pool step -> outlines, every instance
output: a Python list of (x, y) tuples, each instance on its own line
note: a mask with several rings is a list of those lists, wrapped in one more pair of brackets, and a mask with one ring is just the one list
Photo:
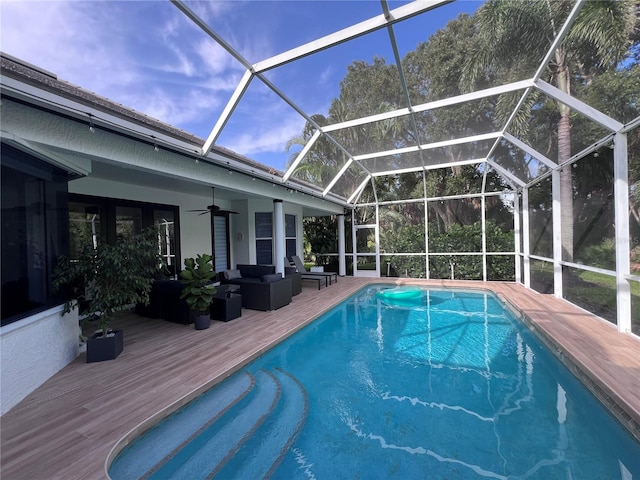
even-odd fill
[(306, 392), (301, 384), (291, 375), (278, 369), (272, 372), (280, 383), (282, 392), (279, 403), (269, 417), (242, 446), (232, 458), (217, 472), (218, 478), (229, 479), (249, 479), (268, 478), (277, 467), (304, 425), (308, 411), (308, 401)]
[(249, 373), (232, 377), (227, 381), (202, 395), (192, 402), (189, 407), (180, 409), (138, 438), (124, 451), (116, 459), (109, 469), (110, 476), (114, 479), (145, 478), (185, 443), (198, 434), (202, 427), (212, 423), (226, 411), (243, 398), (253, 387), (254, 379)]
[(265, 478), (276, 468), (306, 421), (308, 402), (305, 390), (293, 376), (276, 368), (273, 372), (260, 371), (253, 376), (249, 374), (235, 376), (200, 397), (190, 405), (171, 416), (140, 438), (112, 464), (109, 473), (114, 480), (127, 479), (186, 479), (193, 480), (209, 478)]
[(192, 480), (210, 478), (242, 444), (247, 437), (256, 429), (273, 410), (279, 399), (280, 393), (280, 384), (269, 372), (259, 371), (255, 377), (255, 383), (249, 394), (241, 401), (192, 439), (170, 458), (148, 478), (150, 480), (176, 478)]

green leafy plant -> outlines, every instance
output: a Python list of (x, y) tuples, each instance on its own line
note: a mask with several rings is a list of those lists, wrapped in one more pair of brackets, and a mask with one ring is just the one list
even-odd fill
[(212, 256), (206, 254), (199, 255), (195, 258), (186, 258), (184, 262), (185, 269), (180, 273), (181, 281), (184, 285), (181, 295), (181, 298), (185, 299), (190, 308), (197, 311), (200, 315), (204, 315), (207, 311), (217, 290), (213, 284), (211, 283), (216, 274), (213, 268)]
[(110, 321), (114, 313), (134, 303), (148, 303), (151, 286), (161, 265), (161, 259), (158, 253), (157, 234), (152, 227), (143, 232), (125, 240), (120, 240), (114, 245), (102, 243), (95, 249), (91, 246), (86, 246), (76, 260), (65, 256), (60, 257), (53, 275), (53, 287), (55, 291), (63, 291), (66, 298), (63, 314), (69, 313), (81, 302), (87, 301), (85, 319), (89, 321), (98, 320), (104, 337), (108, 334)]

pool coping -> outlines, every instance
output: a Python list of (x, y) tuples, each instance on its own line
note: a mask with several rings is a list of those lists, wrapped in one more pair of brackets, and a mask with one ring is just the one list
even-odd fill
[(636, 441), (640, 444), (640, 415), (632, 417), (633, 408), (611, 389), (607, 385), (605, 381), (589, 368), (575, 355), (541, 325), (530, 316), (512, 303), (510, 299), (501, 294), (495, 294), (523, 323), (580, 382), (600, 403), (606, 410), (612, 414), (615, 418)]

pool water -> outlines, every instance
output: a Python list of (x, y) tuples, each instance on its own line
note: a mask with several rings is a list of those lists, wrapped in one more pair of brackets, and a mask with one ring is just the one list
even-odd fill
[(547, 349), (491, 294), (466, 291), (426, 289), (420, 295), (394, 299), (377, 293), (391, 287), (372, 284), (158, 424), (125, 448), (110, 466), (109, 475), (115, 480), (138, 478), (227, 479), (483, 479), (640, 479), (640, 446)]

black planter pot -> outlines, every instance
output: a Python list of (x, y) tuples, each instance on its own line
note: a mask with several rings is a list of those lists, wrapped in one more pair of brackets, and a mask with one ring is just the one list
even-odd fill
[(115, 359), (123, 350), (123, 330), (117, 330), (112, 332), (114, 335), (103, 337), (101, 333), (95, 334), (87, 340), (87, 363), (98, 362)]
[(208, 312), (202, 315), (198, 314), (194, 314), (194, 325), (196, 330), (201, 330), (209, 328), (210, 324), (210, 316)]

